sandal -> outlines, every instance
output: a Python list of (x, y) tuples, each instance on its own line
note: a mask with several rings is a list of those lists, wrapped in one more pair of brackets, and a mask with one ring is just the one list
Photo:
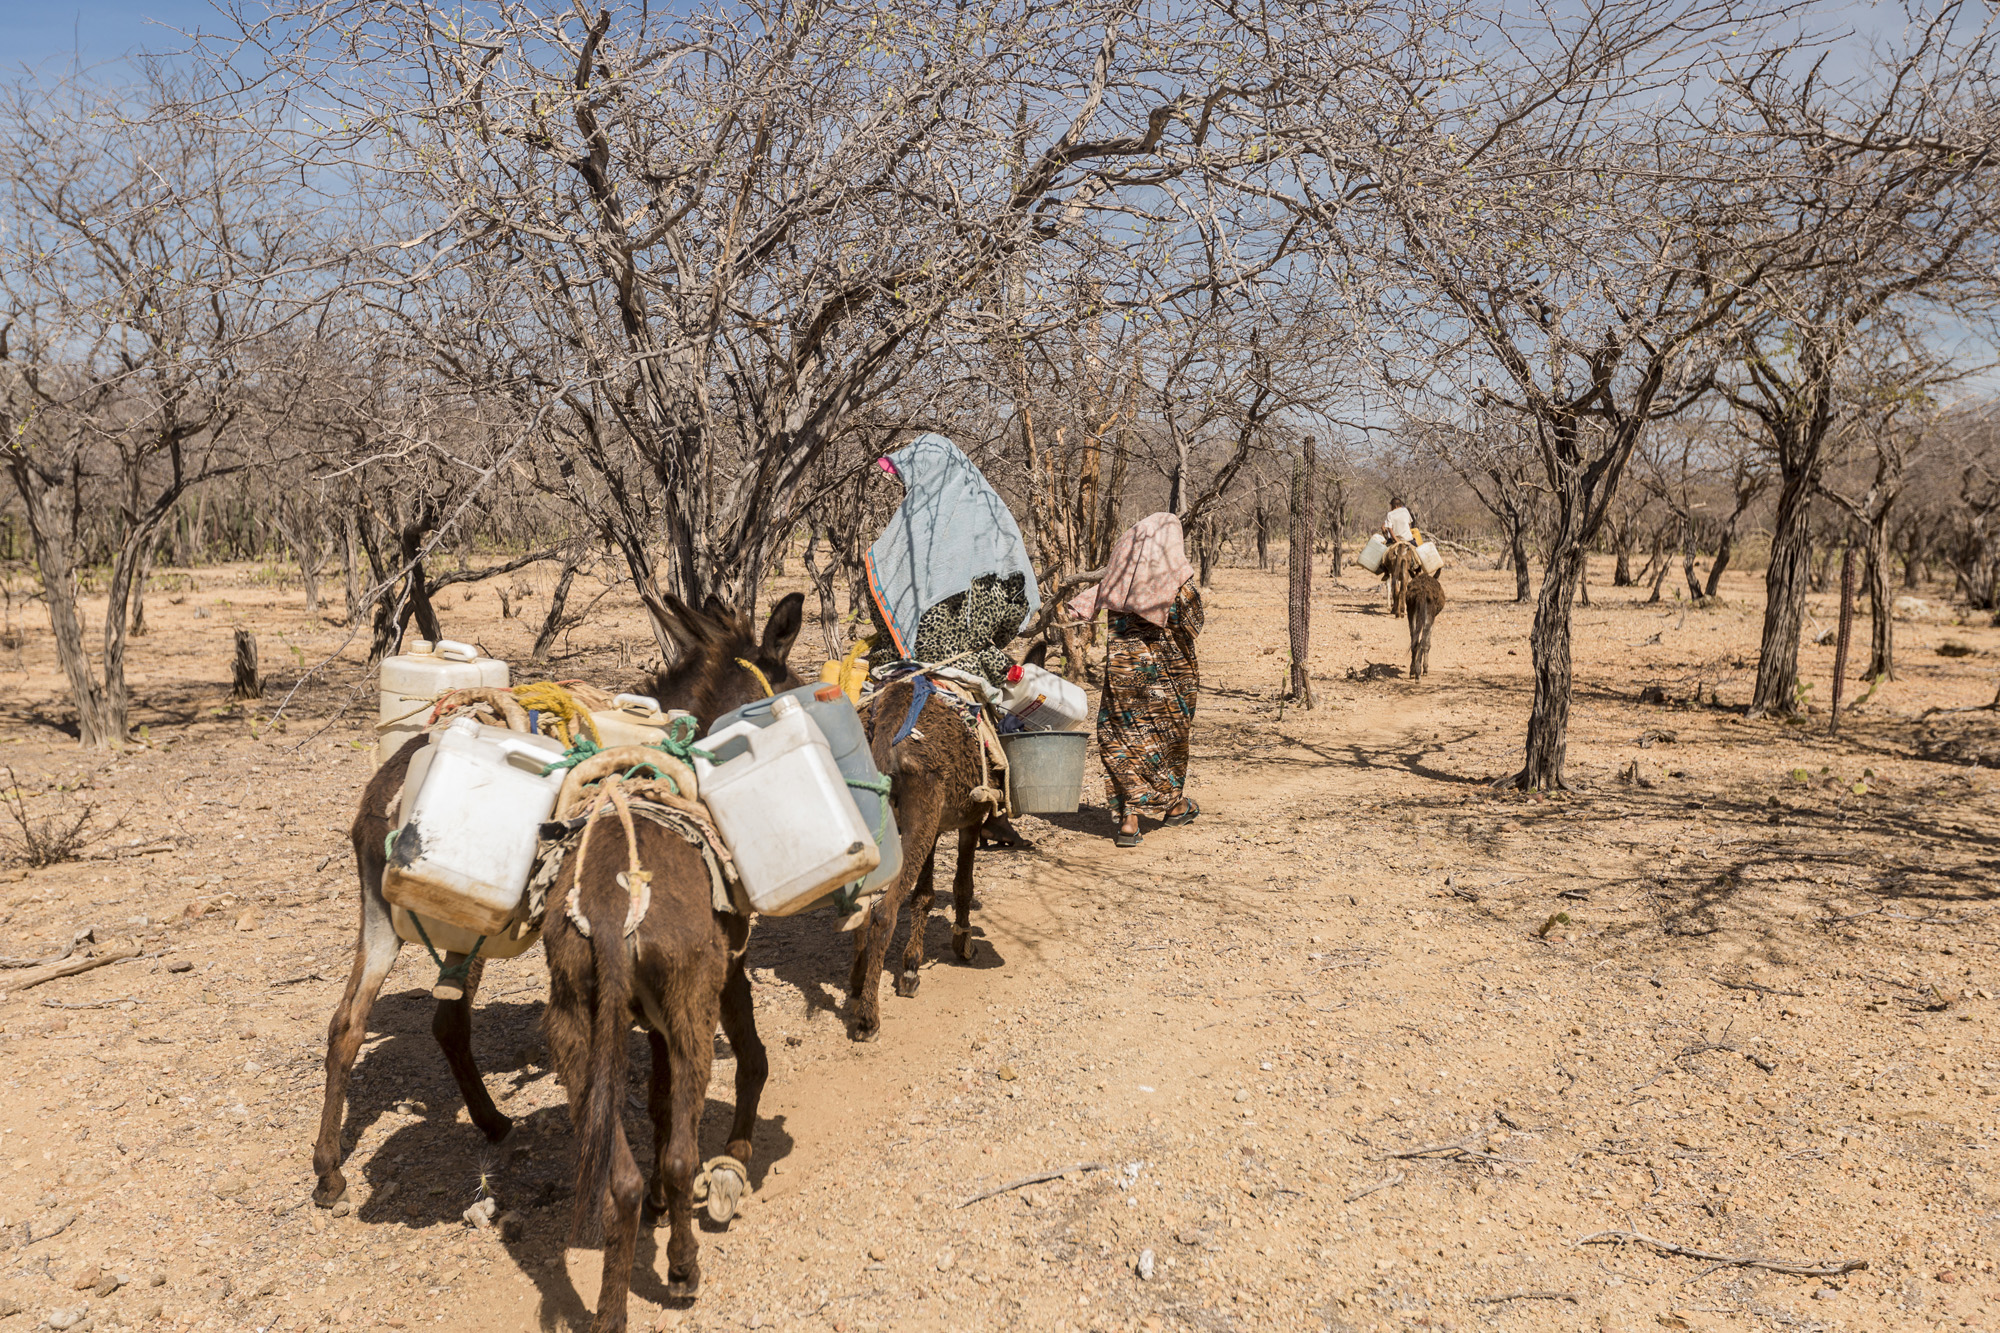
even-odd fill
[(1186, 808), (1180, 814), (1168, 814), (1162, 821), (1164, 826), (1177, 827), (1192, 822), (1201, 812), (1199, 805), (1191, 798), (1186, 798), (1185, 803)]
[(1143, 834), (1139, 831), (1126, 832), (1121, 830), (1114, 835), (1114, 846), (1121, 848), (1133, 848), (1139, 846), (1143, 838)]

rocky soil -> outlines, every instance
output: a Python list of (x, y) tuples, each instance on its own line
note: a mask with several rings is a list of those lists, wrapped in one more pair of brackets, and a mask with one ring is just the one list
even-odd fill
[[(1321, 587), (1313, 659), (1322, 705), (1310, 714), (1277, 703), (1284, 640), (1282, 571), (1220, 569), (1210, 592), (1191, 824), (1118, 852), (1093, 776), (1080, 814), (1020, 821), (1033, 849), (980, 857), (977, 958), (957, 964), (938, 913), (918, 997), (885, 996), (883, 1040), (851, 1044), (839, 1016), (849, 945), (823, 913), (760, 923), (752, 947), (761, 1027), (774, 1062), (745, 1213), (703, 1237), (704, 1292), (691, 1306), (668, 1303), (653, 1235), (641, 1237), (635, 1328), (870, 1330), (2000, 1329), (2000, 1044), (1993, 1033), (2000, 814), (1995, 713), (1968, 710), (1993, 699), (2000, 630), (1941, 619), (1933, 596), (1898, 626), (1904, 670), (1829, 734), (1823, 712), (1794, 725), (1746, 721), (1760, 586), (1738, 575), (1715, 607), (1642, 606), (1634, 590), (1599, 587), (1578, 620), (1570, 795), (1533, 799), (1488, 785), (1517, 765), (1529, 690), (1526, 621), (1507, 576), (1455, 569), (1422, 685), (1367, 668), (1405, 661), (1407, 637), (1372, 581)], [(0, 772), (36, 820), (89, 806), (121, 826), (53, 868), (0, 870), (0, 950), (11, 962), (138, 943), (139, 957), (22, 990), (0, 988), (0, 1329), (522, 1329), (583, 1327), (597, 1289), (597, 1254), (565, 1247), (573, 1159), (566, 1109), (537, 1030), (547, 982), (539, 951), (488, 969), (474, 1039), (483, 1072), (517, 1130), (495, 1149), (469, 1125), (429, 1034), (429, 961), (407, 949), (379, 1004), (348, 1114), (350, 1208), (323, 1212), (308, 1199), (326, 1025), (351, 955), (355, 889), (344, 829), (366, 771), (373, 697), (353, 643), (272, 718), (282, 692), (348, 634), (251, 569), (192, 571), (137, 648), (142, 746), (106, 757), (70, 743), (45, 628), (0, 660)], [(610, 595), (551, 670), (622, 685), (652, 651), (634, 604)], [(449, 632), (524, 659), (536, 620), (503, 619), (493, 588), (445, 606)], [(228, 704), (230, 627), (256, 629), (276, 688), (261, 705)], [(705, 1136), (719, 1150), (732, 1071), (721, 1038)], [(643, 1044), (636, 1039), (630, 1119), (643, 1164)], [(461, 1217), (485, 1189), (513, 1216), (482, 1230)], [(1830, 693), (1831, 647), (1804, 650), (1814, 700)]]

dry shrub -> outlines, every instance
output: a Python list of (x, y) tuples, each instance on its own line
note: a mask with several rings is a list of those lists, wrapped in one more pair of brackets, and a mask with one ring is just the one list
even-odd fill
[(0, 823), (0, 850), (8, 859), (37, 869), (76, 859), (87, 844), (118, 832), (123, 826), (122, 817), (104, 825), (97, 804), (63, 793), (63, 809), (52, 815), (38, 818), (30, 817), (16, 774), (8, 767), (6, 791), (0, 793), (0, 802), (14, 827), (10, 829)]

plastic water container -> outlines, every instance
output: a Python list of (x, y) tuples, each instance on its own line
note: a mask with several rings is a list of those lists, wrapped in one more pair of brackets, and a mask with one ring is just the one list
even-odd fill
[(1426, 573), (1434, 576), (1443, 568), (1444, 561), (1434, 541), (1425, 541), (1416, 548), (1416, 553)]
[(550, 817), (565, 771), (542, 775), (543, 768), (562, 755), (562, 746), (551, 738), (515, 733), (462, 718), (431, 734), (431, 744), (413, 756), (404, 790), (401, 825), (391, 839), (382, 890), (388, 901), (424, 918), (427, 928), (433, 918), (487, 936), (497, 936), (513, 921), (533, 868), (540, 824)]
[[(879, 787), (882, 775), (877, 770), (859, 714), (838, 682), (824, 682), (792, 689), (772, 698), (757, 700), (721, 716), (712, 728), (704, 747), (714, 749), (713, 738), (720, 730), (744, 720), (761, 727), (770, 725), (778, 698), (798, 701), (819, 728), (844, 779)], [(900, 871), (902, 856), (899, 830), (889, 800), (877, 791), (849, 784), (848, 793), (871, 836), (875, 836), (882, 860), (859, 887), (865, 893), (893, 880)]]
[(765, 727), (745, 718), (711, 731), (704, 746), (719, 755), (719, 762), (694, 758), (701, 796), (731, 854), (755, 911), (784, 916), (804, 910), (837, 887), (862, 879), (877, 868), (881, 857), (820, 728), (797, 698), (781, 696), (771, 701), (771, 719)]
[(1378, 573), (1388, 549), (1388, 544), (1379, 532), (1370, 537), (1358, 556), (1358, 563), (1370, 573)]
[(1010, 787), (1014, 809), (1019, 813), (1048, 814), (1074, 812), (1079, 808), (1086, 752), (1091, 733), (1079, 731), (1016, 732), (999, 738), (1008, 762)]
[(507, 688), (511, 680), (506, 662), (481, 656), (476, 647), (448, 640), (431, 642), (417, 639), (406, 642), (406, 652), (383, 659), (380, 669), (377, 741), (374, 759), (376, 765), (397, 753), (410, 737), (426, 730), (429, 714), (438, 699), (451, 690), (484, 686)]
[(614, 697), (611, 709), (593, 710), (591, 715), (603, 747), (608, 748), (629, 745), (652, 745), (665, 738), (669, 728), (669, 715), (661, 711), (656, 700), (650, 697), (633, 694), (621, 694)]
[(1072, 730), (1084, 724), (1091, 714), (1087, 695), (1081, 687), (1057, 674), (1030, 664), (1020, 664), (1011, 668), (999, 690), (999, 706), (1002, 712), (1018, 720), (1020, 730), (1033, 731)]

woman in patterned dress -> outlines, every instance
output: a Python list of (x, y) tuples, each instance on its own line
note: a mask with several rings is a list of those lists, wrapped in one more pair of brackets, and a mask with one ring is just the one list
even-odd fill
[(1178, 516), (1160, 512), (1141, 521), (1118, 538), (1101, 583), (1070, 601), (1069, 610), (1086, 621), (1105, 611), (1109, 633), (1104, 687), (1098, 716), (1099, 753), (1107, 774), (1111, 806), (1120, 823), (1115, 845), (1132, 848), (1140, 843), (1139, 811), (1161, 814), (1164, 825), (1183, 825), (1199, 815), (1199, 806), (1184, 794), (1190, 732), (1199, 686), (1195, 639), (1203, 627), (1204, 613)]

